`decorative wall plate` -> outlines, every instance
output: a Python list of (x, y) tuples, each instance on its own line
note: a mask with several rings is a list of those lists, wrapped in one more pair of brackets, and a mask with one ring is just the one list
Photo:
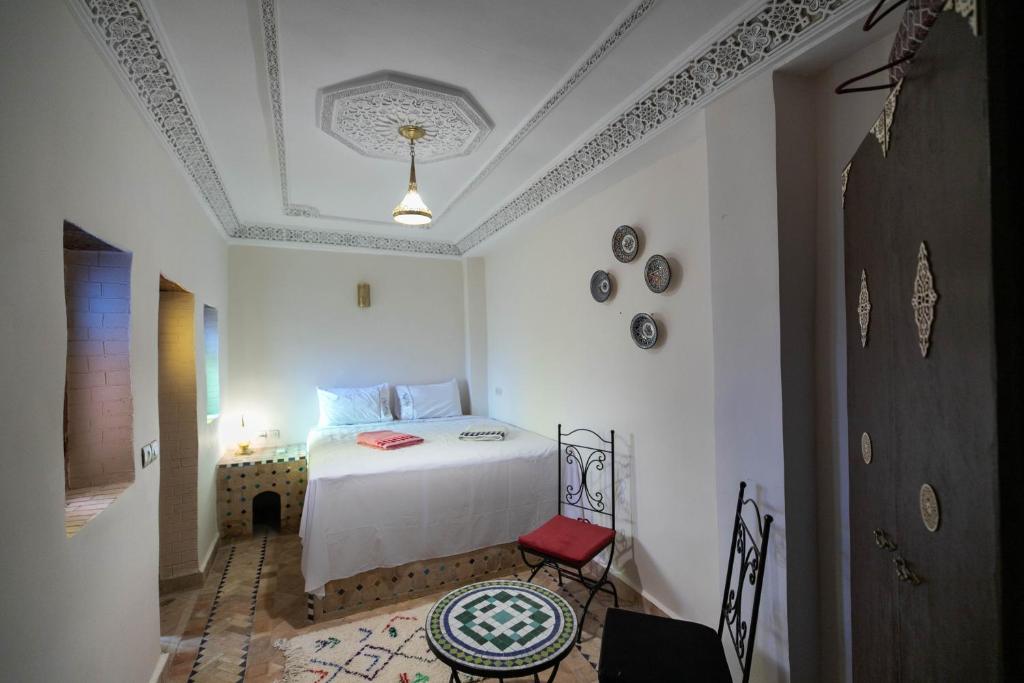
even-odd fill
[(646, 263), (644, 276), (648, 288), (655, 293), (661, 293), (665, 292), (671, 281), (671, 269), (669, 263), (665, 257), (659, 254), (650, 257)]
[(611, 295), (612, 291), (612, 282), (609, 274), (603, 270), (596, 270), (593, 274), (590, 280), (590, 292), (595, 301), (600, 302), (606, 302)]
[(633, 261), (639, 253), (640, 249), (639, 239), (637, 233), (631, 226), (625, 225), (621, 225), (614, 231), (612, 239), (612, 250), (613, 254), (618, 261), (625, 263)]
[(630, 332), (633, 340), (638, 347), (642, 349), (650, 349), (657, 343), (659, 332), (657, 323), (650, 314), (640, 313), (633, 316), (630, 325)]
[(920, 511), (924, 525), (930, 532), (934, 532), (938, 529), (940, 522), (940, 510), (936, 494), (932, 486), (926, 483), (922, 485), (919, 494), (919, 501)]
[(873, 447), (870, 435), (866, 432), (863, 432), (861, 439), (861, 450), (862, 458), (865, 464), (871, 464), (873, 457)]

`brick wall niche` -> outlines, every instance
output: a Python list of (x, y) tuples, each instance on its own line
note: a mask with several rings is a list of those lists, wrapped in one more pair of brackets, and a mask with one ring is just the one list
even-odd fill
[(68, 334), (65, 427), (65, 467), (67, 488), (73, 490), (133, 481), (135, 475), (132, 441), (132, 400), (129, 362), (130, 296), (131, 254), (125, 252), (65, 249), (65, 276)]
[(131, 254), (119, 250), (67, 223), (64, 232), (64, 273), (67, 326), (67, 344), (64, 423), (65, 525), (67, 536), (71, 537), (110, 504), (133, 482), (135, 474), (132, 421), (133, 414), (129, 353)]

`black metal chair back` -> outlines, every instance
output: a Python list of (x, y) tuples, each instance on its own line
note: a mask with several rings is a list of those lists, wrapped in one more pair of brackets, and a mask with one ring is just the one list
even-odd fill
[[(561, 424), (558, 424), (558, 450), (559, 454), (558, 469), (559, 515), (567, 507), (575, 508), (580, 511), (580, 519), (586, 519), (582, 516), (586, 511), (610, 517), (610, 528), (615, 529), (615, 508), (614, 429), (610, 433), (610, 437), (606, 439), (592, 429), (580, 428), (564, 433)], [(610, 500), (606, 500), (604, 491), (592, 487), (591, 476), (592, 472), (602, 472), (607, 464), (609, 468), (610, 478)], [(573, 474), (578, 474), (579, 481), (574, 483), (570, 477), (563, 489), (563, 454), (565, 464)], [(571, 436), (574, 442), (580, 440), (577, 434), (588, 440), (585, 434), (593, 435), (593, 445), (585, 445), (567, 441)]]
[[(754, 500), (744, 498), (746, 483), (741, 481), (737, 503), (726, 580), (718, 629), (719, 638), (727, 630), (739, 661), (745, 683), (749, 680), (765, 567), (765, 563), (770, 531), (773, 520), (771, 515), (763, 515)], [(747, 585), (754, 589), (748, 618), (745, 603)], [(752, 527), (744, 517), (744, 510), (752, 510), (757, 522)]]

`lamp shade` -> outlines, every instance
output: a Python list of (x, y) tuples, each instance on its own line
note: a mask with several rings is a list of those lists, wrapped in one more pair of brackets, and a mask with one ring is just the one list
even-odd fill
[(419, 194), (415, 183), (410, 183), (408, 191), (401, 201), (395, 208), (392, 213), (394, 220), (403, 224), (416, 226), (429, 224), (432, 219), (432, 213)]

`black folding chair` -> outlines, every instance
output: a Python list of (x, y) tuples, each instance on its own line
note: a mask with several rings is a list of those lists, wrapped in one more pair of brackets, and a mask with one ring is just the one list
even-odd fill
[[(532, 569), (528, 582), (532, 580), (543, 566), (556, 570), (560, 586), (565, 578), (577, 581), (588, 589), (589, 594), (580, 619), (578, 642), (582, 639), (582, 626), (591, 603), (599, 590), (613, 595), (615, 606), (619, 606), (615, 585), (607, 578), (614, 554), (615, 522), (614, 429), (607, 440), (592, 430), (583, 428), (564, 433), (558, 424), (558, 483), (559, 501), (558, 514), (536, 530), (519, 537), (518, 544), (525, 563)], [(591, 489), (590, 473), (604, 470), (606, 461), (609, 465), (611, 483), (610, 504), (606, 505), (603, 491)], [(599, 579), (587, 578), (581, 569), (606, 548), (610, 548), (608, 561)], [(563, 488), (562, 461), (563, 451), (565, 463), (579, 475), (579, 483), (570, 482)], [(570, 443), (563, 440), (578, 433), (589, 433), (595, 440), (593, 446)], [(587, 511), (610, 518), (610, 528), (590, 522), (582, 517)], [(566, 517), (561, 513), (565, 507), (576, 508), (581, 516), (577, 518)], [(527, 554), (540, 559), (531, 562)]]
[[(611, 608), (607, 610), (602, 640), (598, 674), (600, 683), (635, 683), (651, 681), (690, 681), (704, 683), (733, 683), (724, 648), (723, 632), (727, 630), (739, 661), (743, 683), (749, 680), (770, 529), (773, 520), (770, 515), (762, 516), (756, 502), (744, 498), (745, 482), (740, 483), (731, 549), (719, 623), (717, 631), (702, 624)], [(754, 590), (748, 622), (744, 615), (745, 587), (749, 584)], [(753, 529), (744, 518), (744, 507), (750, 505), (757, 518)], [(738, 560), (738, 572), (734, 574)]]

